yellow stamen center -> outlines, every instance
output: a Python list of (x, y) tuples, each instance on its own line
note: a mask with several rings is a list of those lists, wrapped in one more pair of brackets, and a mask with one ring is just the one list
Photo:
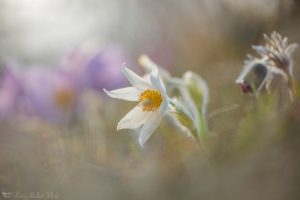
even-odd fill
[(69, 106), (72, 106), (74, 102), (75, 98), (73, 91), (65, 89), (61, 89), (61, 90), (56, 91), (55, 98), (55, 102), (58, 107), (62, 109), (67, 109), (71, 107)]
[(141, 107), (142, 105), (142, 110), (145, 112), (152, 112), (158, 109), (160, 106), (162, 102), (162, 97), (159, 91), (155, 90), (152, 90), (148, 89), (139, 94), (139, 98), (138, 99), (140, 103)]

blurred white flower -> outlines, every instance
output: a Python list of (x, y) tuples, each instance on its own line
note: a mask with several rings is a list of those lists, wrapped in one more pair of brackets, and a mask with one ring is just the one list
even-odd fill
[(140, 65), (144, 70), (146, 74), (143, 76), (146, 78), (148, 78), (150, 72), (151, 73), (154, 69), (158, 68), (157, 69), (160, 75), (163, 80), (168, 81), (171, 77), (170, 73), (162, 67), (161, 67), (155, 63), (146, 55), (141, 55), (138, 60)]
[(117, 130), (124, 129), (136, 129), (141, 126), (143, 126), (139, 135), (139, 142), (142, 147), (158, 126), (162, 118), (167, 112), (169, 106), (169, 102), (168, 97), (166, 93), (166, 89), (161, 79), (157, 68), (153, 67), (152, 71), (150, 74), (150, 79), (146, 79), (141, 77), (132, 71), (125, 67), (123, 67), (123, 72), (126, 77), (132, 86), (111, 91), (103, 90), (109, 97), (130, 101), (137, 101), (138, 105), (131, 110), (126, 116), (121, 119), (117, 126)]
[(179, 99), (173, 99), (170, 101), (171, 105), (171, 111), (181, 124), (187, 128), (194, 137), (196, 141), (200, 141), (202, 137), (207, 134), (206, 125), (206, 110), (208, 102), (209, 91), (208, 87), (206, 83), (200, 76), (193, 72), (189, 71), (185, 72), (182, 78), (171, 78), (169, 81), (170, 85), (172, 84), (174, 88), (177, 88), (179, 95)]
[(292, 56), (298, 46), (296, 43), (288, 45), (288, 41), (287, 37), (283, 37), (278, 33), (274, 31), (270, 37), (264, 34), (264, 38), (266, 42), (265, 45), (252, 46), (259, 56), (255, 57), (248, 54), (248, 58), (245, 62), (244, 68), (236, 81), (237, 84), (240, 84), (241, 88), (244, 93), (254, 93), (257, 95), (264, 87), (268, 92), (272, 81), (276, 79), (274, 78), (280, 76), (284, 81), (290, 96), (292, 100), (295, 93), (293, 74), (293, 61)]

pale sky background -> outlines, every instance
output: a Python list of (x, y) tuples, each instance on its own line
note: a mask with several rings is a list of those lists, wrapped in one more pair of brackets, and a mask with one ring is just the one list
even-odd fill
[[(72, 49), (87, 43), (99, 47), (112, 43), (118, 43), (135, 56), (138, 52), (147, 51), (152, 52), (160, 50), (164, 51), (165, 42), (169, 48), (178, 51), (182, 45), (182, 51), (190, 47), (185, 47), (186, 39), (181, 38), (198, 38), (198, 42), (207, 40), (207, 35), (216, 41), (225, 35), (235, 31), (245, 35), (245, 31), (252, 35), (247, 29), (257, 31), (262, 30), (260, 26), (267, 24), (268, 20), (276, 18), (279, 12), (291, 13), (291, 9), (295, 9), (296, 1), (290, 0), (223, 0), (217, 1), (205, 0), (177, 1), (171, 0), (158, 1), (122, 0), (1, 0), (0, 5), (0, 51), (2, 60), (11, 59), (16, 59), (26, 63), (37, 62), (53, 63), (65, 53)], [(245, 23), (254, 24), (247, 27), (243, 27)], [(203, 49), (197, 50), (206, 52), (205, 44)], [(211, 48), (216, 45), (212, 40)]]

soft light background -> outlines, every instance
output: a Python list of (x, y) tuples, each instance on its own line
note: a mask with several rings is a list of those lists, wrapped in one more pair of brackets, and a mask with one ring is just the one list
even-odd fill
[[(299, 136), (294, 135), (299, 129), (299, 102), (281, 116), (265, 111), (263, 106), (253, 109), (254, 99), (241, 95), (238, 87), (234, 82), (240, 71), (247, 53), (253, 53), (251, 45), (263, 42), (262, 33), (268, 34), (275, 30), (288, 37), (291, 42), (300, 42), (300, 5), (298, 0), (221, 0), (217, 1), (205, 0), (192, 0), (188, 1), (172, 0), (155, 1), (149, 0), (1, 0), (0, 5), (0, 70), (8, 63), (17, 63), (18, 68), (25, 69), (35, 66), (42, 68), (54, 68), (61, 64), (64, 56), (76, 49), (82, 49), (86, 53), (95, 49), (103, 49), (111, 45), (117, 45), (126, 55), (124, 61), (133, 69), (141, 73), (137, 60), (140, 54), (147, 54), (156, 62), (177, 76), (188, 70), (194, 70), (207, 81), (210, 91), (209, 113), (225, 108), (235, 108), (208, 119), (210, 133), (215, 140), (208, 142), (209, 152), (199, 152), (195, 146), (177, 131), (164, 122), (152, 137), (145, 149), (140, 149), (135, 139), (135, 134), (128, 131), (116, 132), (116, 123), (134, 105), (106, 98), (101, 91), (84, 94), (85, 111), (81, 113), (81, 123), (62, 125), (55, 125), (35, 120), (18, 119), (0, 122), (0, 191), (28, 194), (32, 192), (51, 192), (58, 193), (59, 199), (227, 199), (297, 199), (299, 182), (299, 159), (295, 160), (299, 144)], [(300, 82), (300, 51), (295, 54), (295, 79)], [(279, 131), (291, 134), (279, 142), (271, 136)], [(231, 141), (239, 137), (237, 144)]]

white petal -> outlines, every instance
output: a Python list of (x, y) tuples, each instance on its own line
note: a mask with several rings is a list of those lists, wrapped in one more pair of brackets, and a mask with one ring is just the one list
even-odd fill
[(169, 105), (169, 100), (167, 96), (166, 95), (163, 99), (163, 101), (160, 107), (159, 111), (161, 115), (163, 115), (167, 112)]
[(163, 79), (167, 80), (171, 78), (171, 76), (168, 71), (163, 68), (159, 66), (146, 55), (141, 55), (138, 60), (140, 65), (144, 68), (145, 72), (150, 73), (148, 72), (152, 72), (155, 68), (157, 68), (159, 73)]
[(184, 86), (185, 85), (182, 79), (180, 78), (179, 78), (173, 77), (175, 78), (170, 78), (172, 79), (168, 80), (168, 83), (174, 85), (176, 87)]
[(144, 125), (139, 136), (139, 142), (142, 147), (144, 144), (150, 137), (158, 126), (161, 120), (161, 115), (157, 112), (155, 112), (151, 114)]
[(257, 60), (249, 62), (247, 65), (245, 65), (237, 80), (236, 79), (236, 83), (243, 83), (243, 82), (248, 74), (249, 74), (256, 65), (260, 64), (266, 66), (267, 66), (265, 62), (263, 61), (265, 60), (260, 60), (258, 61)]
[(105, 89), (102, 90), (109, 96), (113, 98), (125, 100), (130, 101), (138, 101), (138, 98), (139, 92), (136, 88), (132, 87), (128, 87), (119, 89), (116, 90), (108, 91)]
[(117, 126), (117, 130), (124, 129), (133, 129), (137, 128), (145, 123), (150, 114), (149, 112), (143, 112), (141, 108), (142, 107), (136, 106), (128, 113), (124, 116), (118, 124)]
[(139, 90), (145, 90), (145, 89), (150, 87), (150, 84), (144, 79), (138, 75), (134, 72), (125, 67), (122, 68), (124, 74), (132, 86), (138, 89)]
[(144, 75), (143, 74), (143, 79), (147, 82), (151, 83), (151, 75), (152, 74), (148, 73)]
[(166, 89), (163, 82), (162, 81), (158, 73), (158, 71), (156, 67), (151, 73), (151, 78), (150, 76), (151, 82), (151, 84), (164, 95), (166, 94)]
[(159, 113), (162, 114), (166, 113), (166, 112), (168, 108), (169, 102), (168, 97), (166, 93), (166, 89), (163, 82), (162, 81), (158, 73), (157, 67), (156, 69), (155, 67), (153, 71), (152, 71), (150, 76), (151, 82), (155, 89), (159, 90), (162, 96), (163, 100), (162, 105), (160, 107)]
[(192, 117), (191, 118), (194, 123), (195, 126), (198, 130), (199, 126), (199, 115), (197, 107), (195, 103), (192, 99), (189, 93), (187, 88), (185, 87), (181, 87), (180, 89), (179, 87), (180, 93), (183, 98), (183, 103), (189, 111)]
[(194, 79), (192, 80), (196, 81), (199, 86), (202, 93), (202, 99), (203, 97), (202, 104), (201, 108), (202, 110), (202, 114), (205, 115), (207, 106), (209, 99), (209, 89), (205, 80), (203, 79), (198, 75), (190, 71), (187, 71), (183, 76), (183, 78), (187, 83), (189, 79)]
[(290, 56), (292, 56), (292, 55), (298, 47), (298, 44), (294, 43), (292, 44), (290, 44), (286, 49), (287, 54)]
[(270, 67), (270, 71), (274, 74), (280, 75), (286, 80), (284, 81), (288, 81), (289, 77), (288, 79), (288, 74), (284, 71), (281, 69), (276, 67), (272, 67), (271, 69)]
[(147, 73), (151, 72), (154, 68), (155, 67), (155, 63), (146, 55), (141, 55), (138, 60), (140, 65), (141, 66), (142, 66)]

